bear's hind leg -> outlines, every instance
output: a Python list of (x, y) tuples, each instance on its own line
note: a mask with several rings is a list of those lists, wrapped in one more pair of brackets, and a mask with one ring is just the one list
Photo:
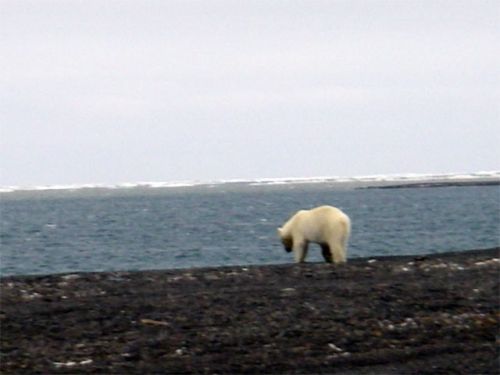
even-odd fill
[(327, 263), (331, 263), (333, 262), (332, 257), (330, 250), (330, 246), (329, 248), (328, 244), (320, 244), (322, 251), (323, 258), (324, 258)]

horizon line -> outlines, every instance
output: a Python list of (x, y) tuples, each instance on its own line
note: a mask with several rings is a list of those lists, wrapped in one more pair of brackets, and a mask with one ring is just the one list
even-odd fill
[(366, 182), (419, 181), (427, 179), (450, 179), (457, 180), (461, 179), (500, 178), (500, 170), (492, 170), (490, 171), (462, 172), (430, 173), (409, 173), (377, 174), (350, 176), (337, 176), (333, 175), (302, 177), (272, 177), (250, 178), (241, 178), (202, 180), (181, 180), (124, 182), (114, 183), (79, 183), (57, 184), (27, 185), (0, 185), (0, 193), (7, 193), (21, 191), (73, 190), (88, 189), (122, 189), (145, 188), (155, 189), (158, 188), (176, 188), (202, 186), (211, 186), (229, 184), (248, 184), (249, 186), (303, 183), (322, 183), (333, 182), (331, 183)]

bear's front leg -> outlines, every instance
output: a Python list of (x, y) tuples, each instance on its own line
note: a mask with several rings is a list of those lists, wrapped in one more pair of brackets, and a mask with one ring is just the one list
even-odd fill
[(308, 245), (307, 241), (303, 240), (299, 240), (301, 241), (294, 241), (294, 245), (293, 249), (295, 261), (297, 263), (303, 263), (307, 254), (308, 249)]

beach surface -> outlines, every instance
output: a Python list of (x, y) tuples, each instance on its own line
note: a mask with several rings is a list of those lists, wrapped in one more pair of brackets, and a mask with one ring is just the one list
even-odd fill
[(1, 278), (0, 306), (1, 344), (0, 372), (6, 374), (110, 373), (219, 374), (317, 374), (499, 374), (500, 248), (421, 256), (356, 258), (341, 266), (319, 263), (260, 266), (242, 266), (158, 271), (87, 273)]

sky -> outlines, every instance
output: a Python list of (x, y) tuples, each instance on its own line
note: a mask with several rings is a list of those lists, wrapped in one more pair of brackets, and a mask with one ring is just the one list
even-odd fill
[(500, 1), (423, 0), (417, 1), (344, 0), (199, 0), (46, 1), (0, 0), (0, 186), (30, 186), (34, 185), (237, 179), (419, 173), (467, 172), (500, 170), (499, 82), (500, 50)]

